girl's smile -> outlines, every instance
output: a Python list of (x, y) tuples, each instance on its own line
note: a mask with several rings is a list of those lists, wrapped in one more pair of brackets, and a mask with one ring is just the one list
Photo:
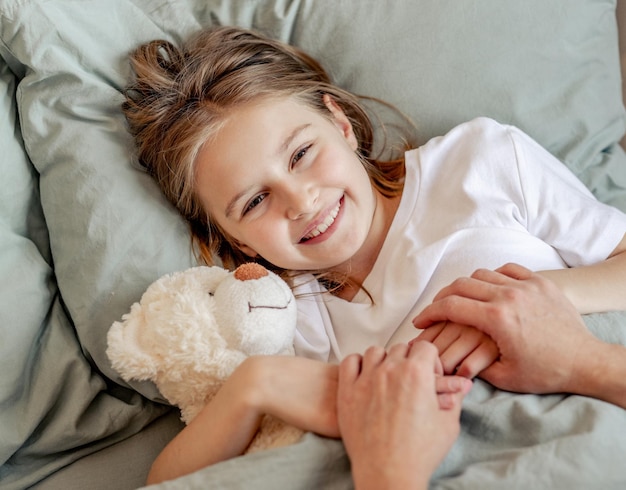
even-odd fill
[(330, 96), (325, 96), (324, 101), (329, 110), (328, 116), (293, 98), (266, 98), (232, 109), (215, 137), (205, 143), (197, 158), (196, 189), (205, 209), (245, 254), (251, 257), (259, 256), (278, 267), (291, 270), (309, 270), (332, 269), (338, 271), (369, 271), (375, 260), (395, 211), (381, 195), (375, 191), (356, 151), (357, 143), (350, 122)]
[(308, 242), (311, 244), (316, 244), (328, 238), (336, 228), (335, 224), (339, 222), (340, 218), (341, 206), (343, 202), (343, 196), (335, 207), (321, 219), (316, 220), (308, 227), (310, 231), (307, 230), (304, 237), (300, 241), (300, 243)]

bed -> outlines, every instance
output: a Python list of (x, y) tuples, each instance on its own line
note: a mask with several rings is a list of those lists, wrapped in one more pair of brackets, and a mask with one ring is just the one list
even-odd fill
[[(626, 121), (622, 80), (626, 63), (626, 35), (618, 41), (618, 25), (626, 33), (625, 0), (406, 0), (402, 1), (266, 0), (0, 0), (0, 394), (0, 489), (135, 489), (143, 486), (151, 461), (181, 427), (178, 415), (149, 383), (127, 384), (112, 370), (106, 356), (106, 331), (158, 276), (195, 264), (185, 225), (132, 158), (132, 146), (120, 111), (121, 91), (130, 75), (126, 54), (138, 44), (159, 37), (178, 43), (201, 27), (214, 24), (250, 26), (297, 45), (321, 59), (337, 83), (360, 94), (379, 97), (399, 107), (416, 122), (415, 140), (422, 143), (475, 116), (486, 116), (521, 127), (571, 168), (598, 198), (626, 211)], [(518, 488), (547, 489), (626, 489), (626, 411), (598, 400), (566, 395), (535, 396), (506, 393), (478, 380), (464, 403), (460, 438), (431, 480), (432, 489)], [(349, 463), (341, 442), (307, 434), (299, 444), (236, 458), (153, 488), (352, 489)], [(626, 345), (626, 312), (587, 315), (587, 326), (602, 339)]]

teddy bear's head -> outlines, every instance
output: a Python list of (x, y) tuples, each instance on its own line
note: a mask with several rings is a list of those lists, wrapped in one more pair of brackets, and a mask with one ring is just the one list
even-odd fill
[(296, 320), (296, 306), (292, 291), (282, 279), (258, 264), (245, 264), (233, 272), (229, 272), (220, 267), (201, 266), (164, 276), (149, 286), (139, 302), (132, 305), (129, 313), (123, 316), (121, 322), (115, 322), (109, 330), (107, 353), (114, 369), (126, 380), (152, 380), (166, 399), (181, 409), (183, 420), (188, 423), (241, 362), (250, 355), (292, 354)]

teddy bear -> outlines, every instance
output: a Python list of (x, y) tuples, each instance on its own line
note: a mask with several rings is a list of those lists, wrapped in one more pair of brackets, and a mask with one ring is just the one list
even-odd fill
[[(198, 266), (163, 276), (149, 286), (139, 301), (131, 306), (130, 311), (110, 327), (107, 337), (107, 354), (114, 368), (124, 380), (152, 381), (167, 400), (180, 409), (182, 421), (188, 424), (215, 394), (226, 379), (244, 359), (252, 355), (292, 355), (296, 321), (295, 299), (288, 285), (274, 273), (257, 263), (247, 263), (230, 272), (219, 266)], [(262, 420), (260, 428), (246, 452), (288, 445), (299, 440), (304, 432), (266, 414)]]

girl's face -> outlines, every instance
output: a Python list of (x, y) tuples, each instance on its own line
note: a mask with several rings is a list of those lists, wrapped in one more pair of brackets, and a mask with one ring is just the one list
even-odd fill
[(278, 267), (290, 270), (317, 270), (324, 269), (346, 270), (350, 259), (358, 258), (361, 265), (374, 263), (375, 257), (368, 257), (368, 243), (377, 243), (383, 230), (377, 217), (384, 207), (377, 205), (381, 197), (374, 189), (364, 168), (356, 154), (357, 143), (351, 125), (343, 112), (328, 95), (324, 100), (332, 115), (330, 119), (292, 98), (269, 98), (235, 109), (215, 136), (203, 146), (197, 160), (196, 185), (202, 204), (216, 222), (235, 239), (242, 251), (252, 257), (259, 256)]

